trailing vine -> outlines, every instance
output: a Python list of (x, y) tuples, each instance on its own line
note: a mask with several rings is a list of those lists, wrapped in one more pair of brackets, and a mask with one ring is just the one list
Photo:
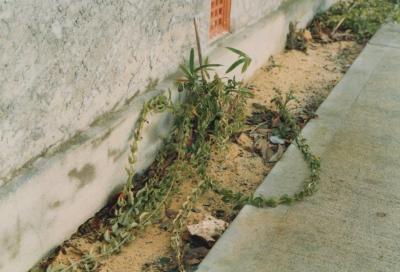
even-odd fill
[(46, 268), (46, 272), (64, 272), (81, 270), (89, 272), (92, 271), (97, 271), (99, 260), (112, 254), (120, 252), (122, 246), (135, 239), (133, 230), (142, 229), (151, 222), (152, 219), (159, 210), (161, 205), (165, 200), (160, 200), (161, 193), (151, 184), (147, 184), (134, 194), (135, 176), (135, 164), (137, 160), (137, 156), (138, 144), (141, 138), (142, 131), (149, 113), (159, 113), (172, 109), (172, 103), (170, 97), (161, 94), (145, 102), (138, 118), (133, 134), (134, 138), (130, 146), (130, 153), (128, 157), (128, 167), (126, 167), (127, 176), (127, 180), (121, 192), (118, 196), (114, 209), (114, 216), (109, 219), (110, 228), (106, 229), (103, 235), (105, 243), (87, 253), (78, 261), (70, 261), (70, 265), (60, 264)]
[[(247, 195), (221, 187), (217, 181), (208, 176), (207, 170), (212, 148), (223, 148), (228, 140), (242, 129), (245, 119), (244, 111), (246, 100), (252, 93), (234, 78), (222, 78), (215, 74), (211, 76), (214, 68), (221, 65), (209, 64), (206, 59), (203, 64), (195, 65), (194, 49), (191, 49), (188, 64), (180, 66), (185, 76), (178, 80), (178, 90), (184, 94), (186, 100), (182, 103), (172, 103), (170, 96), (162, 94), (151, 99), (144, 104), (133, 133), (134, 138), (130, 146), (127, 171), (127, 180), (112, 209), (112, 216), (107, 220), (101, 245), (86, 254), (78, 261), (48, 267), (47, 272), (64, 272), (80, 270), (87, 271), (97, 271), (100, 261), (110, 255), (119, 253), (124, 245), (134, 240), (137, 233), (160, 218), (169, 201), (180, 188), (183, 183), (189, 180), (196, 182), (195, 187), (185, 200), (173, 221), (171, 247), (174, 251), (180, 271), (185, 271), (182, 259), (184, 254), (183, 249), (182, 232), (190, 212), (201, 195), (210, 190), (220, 194), (224, 201), (232, 202), (237, 206), (248, 204), (259, 207), (272, 207), (301, 200), (316, 191), (319, 178), (320, 162), (311, 152), (304, 138), (299, 135), (300, 131), (295, 119), (287, 108), (287, 104), (293, 97), (287, 95), (286, 100), (279, 94), (273, 101), (277, 107), (282, 120), (293, 132), (293, 137), (311, 171), (311, 175), (300, 192), (292, 196), (285, 195), (277, 198), (265, 198), (261, 196)], [(138, 180), (135, 166), (139, 141), (149, 114), (164, 112), (168, 111), (173, 114), (174, 120), (170, 135), (151, 169), (144, 179)], [(241, 65), (244, 73), (252, 61), (246, 54), (236, 49), (227, 48), (239, 57), (227, 70), (227, 74)]]

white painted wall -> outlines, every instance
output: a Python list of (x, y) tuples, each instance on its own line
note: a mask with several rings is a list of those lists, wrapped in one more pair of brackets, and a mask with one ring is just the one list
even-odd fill
[(232, 0), (231, 15), (233, 19), (231, 25), (232, 31), (237, 31), (248, 26), (257, 22), (261, 18), (265, 17), (265, 15), (277, 10), (285, 0), (250, 0), (252, 1), (246, 0)]
[(192, 18), (196, 16), (201, 27), (202, 40), (206, 42), (209, 13), (209, 2), (202, 0), (147, 1), (139, 0), (125, 0), (121, 1), (103, 0), (94, 1), (90, 0), (77, 1), (69, 0), (18, 0), (14, 1), (0, 0), (0, 150), (0, 185), (14, 176), (13, 171), (17, 170), (28, 161), (44, 152), (49, 147), (66, 141), (78, 132), (88, 129), (90, 124), (102, 115), (118, 108), (128, 99), (145, 88), (150, 78), (162, 79), (175, 71), (193, 43), (194, 37)]

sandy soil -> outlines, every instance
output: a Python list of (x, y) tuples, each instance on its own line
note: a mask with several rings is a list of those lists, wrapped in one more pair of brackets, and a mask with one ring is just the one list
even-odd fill
[[(300, 102), (300, 107), (308, 106), (315, 109), (319, 105), (341, 78), (363, 47), (354, 42), (337, 42), (329, 44), (310, 44), (307, 54), (297, 51), (290, 51), (275, 56), (268, 61), (247, 83), (255, 96), (249, 101), (247, 109), (248, 115), (253, 111), (252, 102), (270, 106), (270, 100), (275, 94), (274, 89), (278, 89), (284, 93), (292, 90)], [(172, 259), (169, 245), (170, 229), (173, 217), (168, 215), (158, 223), (150, 227), (134, 241), (122, 250), (120, 254), (112, 256), (103, 262), (99, 271), (104, 272), (168, 271), (175, 266), (170, 264)], [(225, 185), (235, 190), (248, 193), (255, 190), (272, 168), (273, 164), (267, 163), (248, 147), (231, 142), (225, 151), (214, 154), (209, 169), (211, 175)], [(222, 202), (219, 197), (211, 192), (207, 192), (198, 202), (189, 219), (190, 223), (197, 222), (207, 215), (213, 215), (228, 222), (232, 221), (237, 213), (232, 207)], [(74, 259), (80, 251), (89, 249), (93, 244), (93, 237), (77, 235), (67, 242), (54, 258), (53, 262), (61, 262), (69, 259)], [(172, 203), (168, 213), (174, 215), (185, 197), (185, 193), (190, 191), (194, 184), (189, 183), (181, 191)], [(192, 264), (198, 263), (201, 257), (189, 259)]]

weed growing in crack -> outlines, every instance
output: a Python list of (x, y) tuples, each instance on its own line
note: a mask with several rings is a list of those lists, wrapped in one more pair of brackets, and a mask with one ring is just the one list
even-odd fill
[[(182, 251), (181, 231), (192, 206), (198, 198), (209, 186), (209, 182), (206, 171), (212, 148), (222, 148), (232, 135), (238, 132), (241, 128), (245, 119), (244, 108), (247, 97), (251, 95), (235, 78), (222, 78), (217, 75), (210, 77), (211, 69), (220, 65), (209, 64), (207, 59), (203, 65), (195, 66), (194, 49), (190, 53), (188, 64), (180, 66), (185, 76), (178, 81), (178, 89), (185, 95), (185, 102), (173, 104), (170, 98), (162, 94), (157, 96), (145, 103), (137, 122), (134, 132), (134, 140), (130, 146), (129, 164), (127, 168), (127, 181), (113, 208), (113, 216), (107, 220), (108, 226), (103, 235), (104, 243), (89, 255), (84, 255), (80, 261), (64, 265), (50, 266), (46, 272), (73, 271), (79, 269), (86, 271), (96, 271), (98, 264), (98, 260), (120, 252), (122, 246), (135, 239), (135, 233), (142, 230), (160, 216), (164, 208), (174, 192), (178, 191), (181, 184), (190, 178), (197, 180), (197, 186), (184, 202), (173, 223), (174, 227), (171, 245), (175, 252), (178, 263), (181, 263)], [(148, 177), (145, 184), (139, 187), (135, 179), (135, 171), (134, 167), (137, 159), (136, 153), (143, 128), (149, 113), (171, 111), (174, 117), (174, 123), (169, 139), (163, 150), (156, 159), (153, 174)], [(238, 55), (238, 60), (228, 68), (227, 73), (242, 65), (242, 72), (246, 71), (251, 61), (246, 54), (236, 49), (229, 48), (230, 51)], [(180, 270), (185, 270), (181, 264)]]
[[(310, 195), (316, 191), (319, 178), (320, 162), (313, 154), (302, 135), (294, 117), (287, 106), (294, 98), (292, 94), (285, 96), (279, 93), (273, 100), (282, 123), (290, 133), (290, 138), (294, 140), (302, 153), (311, 171), (310, 178), (305, 182), (302, 190), (292, 196), (286, 195), (274, 198), (266, 198), (256, 195), (246, 195), (221, 186), (217, 181), (210, 178), (207, 173), (211, 152), (215, 148), (223, 148), (228, 140), (242, 129), (245, 121), (244, 109), (250, 93), (236, 78), (221, 77), (215, 74), (211, 77), (212, 69), (220, 65), (208, 63), (206, 59), (203, 65), (200, 57), (196, 66), (194, 49), (191, 49), (187, 65), (180, 66), (185, 76), (178, 80), (178, 89), (186, 99), (181, 103), (173, 104), (170, 97), (162, 94), (153, 98), (144, 104), (134, 131), (134, 139), (130, 146), (129, 163), (127, 169), (127, 180), (112, 209), (113, 215), (108, 219), (103, 236), (103, 243), (77, 261), (48, 267), (47, 272), (88, 271), (96, 271), (102, 259), (120, 252), (123, 246), (133, 240), (138, 233), (161, 217), (164, 209), (168, 206), (169, 201), (185, 182), (196, 181), (196, 186), (187, 197), (174, 219), (171, 240), (171, 247), (175, 253), (177, 263), (180, 271), (186, 271), (183, 262), (184, 249), (182, 234), (188, 215), (201, 195), (210, 189), (220, 194), (224, 201), (231, 202), (238, 207), (248, 204), (260, 207), (274, 207), (281, 204), (289, 204)], [(149, 114), (170, 111), (174, 117), (174, 123), (169, 137), (144, 182), (136, 179), (135, 171), (136, 155), (141, 134)], [(246, 54), (236, 49), (227, 48), (239, 58), (227, 69), (227, 73), (241, 66), (242, 72), (246, 71), (251, 61)]]
[(317, 25), (325, 31), (326, 33), (340, 31), (344, 32), (349, 31), (354, 35), (357, 41), (363, 43), (369, 40), (375, 33), (383, 23), (389, 20), (400, 21), (400, 0), (354, 0), (352, 1), (340, 1), (332, 6), (328, 11), (321, 14), (316, 17), (312, 25)]
[[(276, 95), (271, 101), (276, 109), (276, 113), (266, 109), (267, 115), (274, 116), (279, 116), (281, 125), (276, 133), (295, 142), (296, 145), (303, 155), (303, 157), (307, 164), (310, 171), (310, 177), (304, 181), (302, 190), (290, 196), (286, 194), (278, 197), (272, 197), (266, 198), (262, 196), (253, 194), (245, 195), (239, 192), (235, 192), (229, 188), (223, 188), (215, 181), (210, 182), (210, 187), (217, 193), (221, 195), (224, 201), (232, 203), (238, 208), (239, 208), (247, 204), (259, 207), (275, 207), (282, 204), (290, 204), (294, 202), (303, 200), (304, 197), (311, 196), (318, 188), (320, 168), (321, 167), (319, 158), (312, 154), (311, 150), (305, 138), (300, 133), (300, 127), (299, 127), (295, 116), (288, 107), (289, 103), (296, 100), (292, 92), (290, 92), (284, 96), (276, 89)], [(281, 135), (282, 131), (284, 131), (285, 135)]]
[(334, 4), (326, 11), (317, 15), (308, 27), (309, 30), (305, 29), (298, 29), (296, 23), (291, 22), (289, 25), (289, 31), (286, 42), (286, 49), (291, 50), (298, 50), (306, 52), (308, 46), (312, 40), (322, 43), (329, 43), (335, 41), (343, 41), (354, 40), (361, 44), (366, 43), (377, 31), (384, 22), (400, 22), (400, 0), (341, 0)]

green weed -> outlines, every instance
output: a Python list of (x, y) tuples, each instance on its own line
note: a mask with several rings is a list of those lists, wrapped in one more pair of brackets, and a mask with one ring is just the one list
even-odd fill
[(356, 0), (352, 1), (341, 1), (335, 4), (327, 11), (319, 15), (313, 20), (319, 22), (322, 29), (328, 29), (331, 31), (340, 31), (344, 32), (349, 31), (354, 34), (357, 41), (363, 43), (370, 39), (384, 22), (392, 20), (399, 22), (400, 18), (399, 0)]
[[(220, 186), (217, 181), (211, 179), (207, 173), (211, 152), (215, 148), (223, 148), (231, 137), (242, 129), (245, 121), (244, 111), (247, 99), (252, 94), (234, 77), (221, 77), (212, 70), (219, 64), (211, 64), (198, 58), (197, 65), (193, 48), (191, 49), (187, 63), (180, 66), (185, 77), (178, 80), (178, 89), (185, 98), (183, 102), (172, 103), (171, 98), (163, 94), (155, 97), (144, 104), (134, 131), (134, 139), (130, 146), (129, 163), (127, 169), (127, 181), (111, 210), (113, 215), (107, 219), (102, 245), (82, 257), (80, 261), (68, 264), (50, 266), (46, 272), (63, 272), (79, 270), (94, 271), (99, 266), (99, 260), (113, 254), (119, 253), (124, 245), (135, 239), (136, 235), (148, 225), (153, 224), (160, 218), (169, 201), (185, 182), (192, 181), (198, 182), (195, 187), (185, 200), (173, 221), (173, 227), (171, 239), (171, 247), (174, 251), (180, 271), (186, 271), (183, 263), (184, 245), (181, 237), (188, 215), (201, 195), (208, 190), (214, 190), (226, 201), (234, 202), (238, 206), (249, 204), (259, 207), (274, 207), (280, 204), (288, 204), (310, 195), (316, 190), (320, 165), (318, 158), (311, 154), (310, 148), (299, 134), (300, 130), (287, 105), (295, 98), (290, 94), (284, 97), (279, 93), (273, 100), (282, 123), (290, 132), (293, 139), (303, 154), (311, 171), (311, 178), (306, 181), (302, 190), (293, 196), (284, 195), (276, 198), (265, 198), (253, 195), (245, 195)], [(175, 118), (170, 135), (147, 175), (140, 180), (135, 172), (136, 155), (141, 134), (149, 114), (170, 111)], [(244, 53), (236, 49), (227, 48), (239, 57), (226, 71), (226, 74), (241, 66), (241, 71), (245, 73), (252, 60)]]

